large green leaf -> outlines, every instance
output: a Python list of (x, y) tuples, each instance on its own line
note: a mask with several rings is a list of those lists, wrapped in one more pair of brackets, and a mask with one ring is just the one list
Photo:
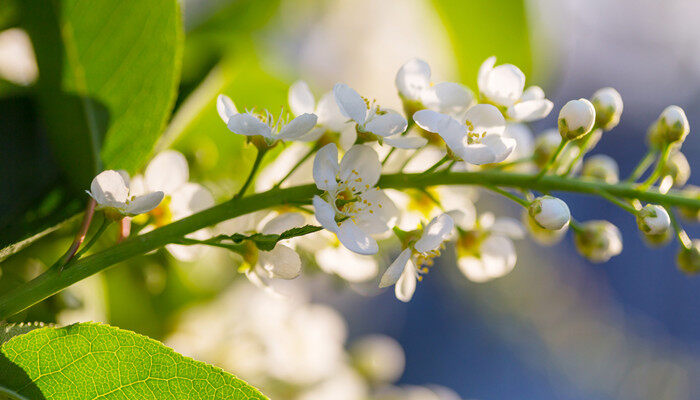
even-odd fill
[(69, 400), (106, 399), (200, 399), (204, 400), (223, 399), (267, 399), (258, 390), (220, 369), (180, 355), (158, 342), (142, 335), (101, 324), (82, 323), (60, 328), (41, 328), (13, 338), (0, 347), (0, 399), (3, 391), (20, 395), (14, 398), (26, 399)]
[(51, 145), (58, 162), (77, 188), (85, 188), (96, 173), (103, 168), (122, 169), (134, 172), (146, 162), (173, 106), (180, 68), (182, 29), (177, 0), (91, 0), (27, 0), (21, 3), (23, 23), (29, 33), (35, 48), (40, 75), (37, 87), (40, 96), (43, 119), (48, 128)]

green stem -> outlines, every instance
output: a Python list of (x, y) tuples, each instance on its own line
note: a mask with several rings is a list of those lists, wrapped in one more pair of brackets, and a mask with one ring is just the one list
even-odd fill
[(309, 159), (312, 154), (319, 149), (317, 145), (314, 145), (288, 172), (278, 183), (273, 186), (273, 188), (277, 188), (281, 186), (305, 161)]
[(646, 190), (650, 188), (657, 181), (661, 174), (665, 166), (671, 151), (672, 147), (668, 144), (666, 144), (662, 151), (661, 157), (659, 159), (654, 170), (650, 175), (639, 187), (642, 190)]
[(381, 165), (385, 165), (389, 159), (392, 154), (393, 154), (396, 149), (395, 147), (392, 147), (387, 154), (383, 160), (382, 159)]
[(267, 150), (261, 150), (260, 148), (256, 148), (257, 150), (256, 157), (254, 163), (250, 172), (245, 182), (239, 191), (233, 198), (240, 198), (246, 191), (252, 182), (260, 166), (262, 160)]
[(530, 203), (526, 200), (516, 195), (509, 192), (498, 187), (492, 186), (486, 186), (486, 188), (507, 198), (521, 205), (526, 208), (530, 207)]
[(535, 182), (536, 181), (540, 180), (551, 168), (558, 158), (560, 154), (568, 144), (569, 140), (562, 139), (559, 145), (555, 151), (547, 162), (540, 171), (534, 178)]
[(99, 238), (105, 231), (112, 221), (107, 218), (104, 218), (102, 223), (98, 229), (92, 237), (89, 242), (85, 244), (75, 256), (75, 259), (78, 259), (88, 250), (96, 243)]
[(642, 176), (646, 170), (650, 167), (653, 162), (655, 158), (657, 153), (655, 149), (650, 149), (640, 161), (631, 174), (624, 182), (634, 182)]
[(0, 395), (3, 395), (12, 400), (29, 400), (28, 398), (10, 389), (0, 386)]
[(407, 166), (410, 162), (410, 161), (414, 159), (416, 155), (420, 152), (420, 149), (417, 149), (417, 150), (411, 153), (401, 165), (399, 169), (399, 172), (403, 172), (403, 171)]
[(497, 164), (492, 164), (492, 166), (489, 166), (488, 169), (499, 170), (501, 170), (517, 165), (533, 161), (535, 157), (529, 156), (531, 157), (526, 157), (518, 159), (508, 162)]
[(666, 210), (670, 217), (672, 225), (680, 244), (686, 249), (690, 249), (692, 246), (692, 242), (688, 235), (678, 222), (674, 212), (670, 207), (665, 207)]
[(602, 190), (597, 193), (603, 198), (636, 216), (639, 211), (632, 205), (619, 199), (619, 198), (614, 196), (603, 190)]
[[(50, 269), (41, 275), (0, 295), (0, 321), (54, 294), (79, 281), (108, 268), (113, 265), (160, 248), (169, 243), (177, 243), (185, 235), (229, 219), (256, 211), (293, 203), (309, 202), (320, 191), (313, 185), (302, 185), (281, 189), (274, 189), (264, 192), (230, 200), (144, 234), (130, 237), (122, 242), (102, 251), (84, 257), (72, 263), (71, 267), (60, 273), (55, 269)], [(656, 191), (645, 191), (626, 183), (613, 184), (548, 175), (535, 182), (532, 174), (522, 174), (488, 170), (471, 172), (443, 172), (432, 174), (393, 174), (381, 176), (378, 187), (395, 189), (424, 188), (439, 185), (470, 185), (507, 187), (533, 190), (542, 192), (563, 191), (596, 195), (601, 190), (615, 196), (627, 199), (635, 199), (665, 206), (683, 206), (700, 209), (700, 200), (674, 190), (664, 195)]]
[(437, 162), (432, 166), (423, 172), (423, 174), (429, 174), (434, 171), (438, 168), (445, 163), (450, 160), (450, 159), (449, 155), (445, 155), (442, 159)]
[(572, 218), (570, 220), (570, 226), (573, 231), (579, 233), (583, 232), (583, 228), (579, 222)]
[(595, 128), (588, 133), (579, 146), (579, 151), (575, 158), (569, 164), (562, 176), (566, 176), (570, 175), (573, 169), (577, 164), (590, 149), (588, 149), (589, 143), (595, 132), (597, 128)]

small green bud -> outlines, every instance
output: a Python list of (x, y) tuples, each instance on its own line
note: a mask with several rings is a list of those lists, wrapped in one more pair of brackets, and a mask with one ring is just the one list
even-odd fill
[(571, 217), (570, 211), (566, 203), (560, 199), (546, 195), (538, 198), (531, 202), (530, 206), (528, 208), (528, 213), (541, 228), (556, 231), (560, 230), (568, 225)]
[(661, 234), (669, 229), (671, 222), (669, 214), (664, 207), (658, 205), (648, 204), (637, 213), (636, 220), (639, 228), (643, 233), (653, 235)]
[(596, 112), (596, 125), (606, 131), (608, 131), (618, 125), (623, 108), (623, 102), (621, 96), (614, 88), (608, 87), (597, 90), (593, 95), (591, 100)]
[(687, 159), (680, 151), (677, 151), (672, 153), (664, 166), (662, 173), (662, 176), (670, 176), (672, 180), (672, 187), (683, 187), (690, 177), (691, 169)]
[(527, 229), (533, 239), (538, 243), (545, 246), (551, 246), (560, 242), (565, 235), (568, 229), (569, 224), (558, 230), (553, 230), (542, 228), (529, 214), (528, 210), (524, 208), (521, 218), (523, 224)]
[(677, 106), (673, 105), (666, 108), (659, 117), (660, 124), (663, 131), (664, 137), (667, 143), (683, 142), (690, 130), (689, 122), (683, 109)]
[(564, 105), (560, 111), (558, 120), (559, 132), (563, 139), (572, 140), (581, 137), (590, 132), (594, 125), (596, 118), (596, 112), (592, 103), (586, 99), (571, 100)]
[(599, 154), (589, 157), (584, 161), (583, 168), (581, 175), (592, 179), (603, 181), (609, 184), (614, 184), (619, 182), (619, 169), (616, 161), (612, 158), (606, 155)]
[[(678, 209), (681, 215), (685, 218), (692, 221), (700, 222), (700, 208), (696, 208), (687, 206), (679, 206)], [(693, 185), (687, 185), (682, 189), (681, 193), (685, 196), (700, 200), (700, 187)]]
[(642, 236), (645, 242), (651, 247), (660, 247), (666, 244), (671, 240), (672, 236), (672, 229), (667, 229), (661, 233), (655, 234), (643, 234)]
[(677, 264), (679, 269), (684, 272), (690, 274), (697, 274), (700, 270), (700, 239), (694, 239), (691, 244), (690, 248), (682, 247), (678, 254), (677, 259)]
[(574, 242), (579, 253), (590, 261), (596, 263), (606, 262), (612, 257), (621, 253), (622, 249), (622, 238), (619, 229), (614, 225), (607, 221), (601, 220), (593, 220), (583, 224), (581, 231), (575, 231)]

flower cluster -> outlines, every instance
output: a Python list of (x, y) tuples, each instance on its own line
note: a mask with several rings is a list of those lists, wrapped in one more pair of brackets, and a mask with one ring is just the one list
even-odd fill
[[(314, 183), (317, 192), (297, 203), (281, 201), (275, 207), (237, 218), (210, 229), (199, 230), (166, 247), (177, 259), (193, 260), (204, 246), (224, 247), (240, 256), (240, 270), (255, 284), (273, 293), (276, 280), (292, 280), (301, 274), (305, 261), (318, 266), (320, 270), (354, 283), (374, 280), (381, 287), (394, 286), (395, 296), (404, 303), (413, 297), (417, 285), (445, 250), (455, 253), (458, 268), (470, 281), (481, 282), (504, 276), (515, 268), (517, 257), (513, 240), (523, 238), (528, 231), (536, 242), (549, 245), (560, 241), (571, 228), (578, 253), (592, 262), (605, 262), (622, 251), (622, 237), (616, 226), (606, 221), (576, 222), (565, 200), (552, 196), (547, 186), (562, 182), (585, 185), (583, 192), (595, 194), (632, 213), (646, 242), (655, 245), (666, 243), (675, 233), (681, 245), (677, 263), (683, 271), (698, 272), (698, 240), (692, 241), (678, 223), (673, 212), (666, 204), (644, 204), (628, 191), (645, 194), (652, 187), (663, 195), (671, 190), (698, 199), (698, 188), (686, 185), (691, 170), (680, 149), (691, 128), (681, 107), (668, 106), (648, 130), (649, 153), (622, 186), (617, 161), (603, 154), (584, 157), (620, 120), (623, 107), (621, 95), (613, 88), (601, 88), (590, 97), (568, 101), (558, 112), (557, 127), (535, 137), (526, 123), (547, 117), (554, 107), (540, 86), (527, 86), (524, 73), (512, 64), (497, 65), (493, 56), (481, 65), (476, 93), (458, 82), (433, 83), (430, 66), (419, 58), (408, 61), (396, 73), (395, 84), (405, 115), (365, 98), (345, 83), (338, 83), (317, 102), (308, 84), (300, 80), (290, 87), (288, 101), (293, 117), (249, 110), (240, 114), (231, 99), (221, 94), (217, 100), (218, 114), (232, 133), (245, 136), (258, 152), (255, 164), (235, 197), (242, 196), (256, 176), (266, 152), (277, 145), (297, 141), (260, 173), (256, 186), (275, 191), (284, 185)], [(89, 193), (112, 220), (131, 216), (144, 233), (214, 205), (213, 196), (201, 185), (190, 182), (186, 158), (173, 150), (156, 155), (143, 174), (130, 181), (124, 172), (106, 171), (96, 177)], [(431, 181), (432, 177), (481, 175), (485, 180), (468, 182), (522, 205), (522, 221), (488, 212), (478, 214), (475, 208), (477, 189), (454, 181)], [(382, 172), (391, 171), (402, 183), (387, 189), (382, 179)], [(679, 208), (681, 214), (698, 221), (699, 209), (689, 206)], [(380, 256), (393, 258), (379, 278), (382, 265)], [(637, 182), (655, 160), (657, 164), (645, 180)]]

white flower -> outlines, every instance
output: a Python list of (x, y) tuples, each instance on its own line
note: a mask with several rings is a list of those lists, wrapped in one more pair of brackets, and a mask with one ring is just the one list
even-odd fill
[(636, 218), (639, 229), (646, 234), (653, 235), (661, 234), (667, 231), (671, 224), (670, 216), (669, 215), (665, 208), (659, 205), (647, 204), (643, 209), (639, 211)]
[(148, 212), (154, 209), (163, 200), (164, 194), (162, 191), (149, 192), (136, 195), (130, 193), (128, 173), (122, 171), (106, 170), (97, 175), (92, 181), (90, 191), (86, 191), (97, 203), (96, 208), (105, 210), (109, 217), (115, 219), (119, 219), (123, 216), (132, 216)]
[[(189, 182), (189, 169), (186, 158), (179, 152), (172, 150), (167, 150), (160, 153), (150, 161), (143, 176), (135, 176), (131, 182), (131, 188), (134, 193), (146, 193), (160, 190), (165, 196), (159, 206), (148, 213), (149, 220), (144, 218), (144, 223), (150, 223), (144, 232), (166, 225), (174, 221), (184, 218), (214, 205), (215, 201), (210, 191), (200, 184)], [(206, 248), (205, 246), (191, 246), (168, 244), (166, 248), (176, 259), (183, 261), (191, 261), (197, 258)], [(187, 235), (188, 238), (197, 239), (207, 239), (210, 235), (206, 228)]]
[(480, 92), (487, 100), (499, 106), (507, 108), (506, 114), (510, 120), (528, 122), (546, 117), (552, 111), (553, 103), (545, 97), (544, 91), (539, 86), (532, 86), (524, 91), (525, 77), (519, 68), (511, 64), (505, 64), (494, 67), (497, 57), (490, 57), (481, 64), (478, 75), (478, 84)]
[[(523, 160), (534, 155), (535, 143), (534, 135), (528, 126), (523, 123), (508, 123), (503, 134), (504, 137), (514, 139), (516, 143), (514, 150), (511, 153), (503, 162), (510, 162), (518, 160)], [(508, 170), (522, 172), (532, 172), (536, 166), (530, 161), (516, 164), (509, 167)]]
[(222, 120), (226, 123), (229, 130), (236, 134), (252, 137), (261, 137), (268, 145), (272, 145), (279, 140), (296, 140), (302, 137), (315, 127), (318, 117), (311, 113), (304, 113), (291, 120), (286, 119), (282, 113), (276, 118), (271, 113), (266, 110), (261, 114), (250, 111), (243, 113), (238, 113), (236, 108), (231, 99), (224, 95), (220, 95), (217, 99), (217, 110)]
[(384, 232), (392, 227), (398, 217), (398, 211), (393, 203), (384, 192), (375, 187), (381, 172), (381, 166), (375, 151), (366, 145), (355, 145), (345, 154), (340, 164), (338, 162), (338, 151), (336, 145), (331, 143), (319, 150), (314, 160), (313, 175), (317, 187), (324, 192), (322, 196), (314, 196), (313, 201), (316, 219), (326, 229), (336, 234), (340, 242), (350, 250), (360, 254), (369, 255), (377, 253), (378, 249), (377, 241), (369, 235)]
[(453, 117), (430, 110), (422, 110), (415, 113), (413, 117), (416, 123), (425, 130), (439, 134), (456, 157), (468, 163), (477, 165), (500, 162), (506, 159), (515, 147), (516, 140), (502, 136), (506, 126), (504, 117), (496, 107), (486, 104), (477, 104), (469, 109), (466, 113), (464, 122), (459, 122)]
[(521, 239), (525, 234), (523, 228), (519, 222), (510, 218), (500, 218), (496, 219), (492, 213), (484, 213), (473, 226), (468, 225), (470, 218), (464, 224), (459, 212), (450, 212), (460, 229), (456, 243), (457, 257), (457, 263), (460, 270), (469, 280), (476, 282), (483, 282), (503, 276), (512, 271), (517, 261), (517, 257), (512, 239)]
[(664, 109), (659, 118), (661, 125), (664, 129), (664, 138), (670, 143), (684, 140), (690, 130), (689, 122), (683, 109), (679, 106), (671, 105)]
[(342, 246), (338, 246), (333, 243), (328, 243), (328, 245), (314, 252), (315, 261), (324, 272), (331, 274), (335, 274), (346, 281), (355, 283), (368, 281), (376, 276), (378, 271), (378, 262), (374, 257), (362, 255), (353, 252)]
[(317, 103), (307, 83), (303, 81), (298, 81), (290, 86), (288, 96), (288, 102), (292, 113), (296, 116), (300, 116), (306, 114), (313, 114), (317, 115), (318, 119), (316, 126), (306, 134), (298, 138), (299, 141), (315, 141), (322, 137), (325, 133), (331, 133), (338, 136), (338, 143), (341, 148), (346, 149), (350, 147), (356, 141), (357, 133), (352, 124), (348, 123), (347, 119), (340, 111), (334, 97), (333, 92), (328, 92), (323, 95)]
[(388, 336), (382, 335), (369, 335), (361, 338), (352, 344), (350, 351), (354, 363), (363, 375), (367, 376), (373, 383), (387, 383), (394, 382), (399, 379), (405, 368), (405, 355), (402, 347), (396, 340)]
[(415, 291), (416, 281), (422, 279), (421, 274), (429, 272), (425, 265), (432, 265), (432, 259), (439, 256), (443, 242), (449, 238), (454, 227), (454, 220), (447, 214), (443, 214), (432, 219), (420, 233), (419, 238), (414, 242), (410, 240), (407, 247), (403, 249), (397, 258), (388, 268), (382, 277), (379, 287), (386, 287), (395, 284), (395, 294), (398, 299), (404, 302), (410, 301)]
[(393, 147), (402, 148), (419, 148), (426, 144), (427, 140), (418, 136), (401, 135), (407, 128), (407, 120), (396, 111), (380, 109), (377, 105), (366, 100), (353, 89), (343, 83), (337, 83), (333, 89), (334, 96), (341, 113), (355, 122), (358, 133), (370, 136), (364, 140), (379, 139)]
[(540, 227), (550, 230), (557, 231), (564, 228), (569, 224), (571, 215), (568, 207), (566, 203), (560, 199), (550, 196), (543, 196), (532, 201), (528, 209), (529, 214)]
[(581, 137), (591, 131), (596, 121), (596, 112), (592, 103), (586, 99), (582, 98), (577, 100), (571, 100), (564, 105), (560, 111), (558, 120), (559, 132), (563, 139), (575, 139)]
[[(416, 58), (408, 61), (398, 71), (395, 79), (395, 83), (400, 95), (405, 103), (415, 102), (419, 108), (426, 108), (451, 115), (461, 115), (474, 104), (474, 95), (469, 89), (459, 83), (445, 82), (434, 84), (430, 81), (431, 71), (429, 66), (425, 61)], [(407, 107), (408, 110), (416, 107)]]
[(596, 121), (598, 126), (607, 131), (615, 127), (619, 122), (621, 114), (623, 110), (623, 101), (618, 91), (611, 87), (606, 87), (598, 90), (594, 93), (591, 99), (591, 103), (594, 105), (596, 113)]
[(577, 250), (582, 255), (592, 262), (597, 263), (606, 262), (612, 257), (621, 253), (622, 249), (622, 239), (620, 231), (616, 226), (605, 220), (594, 220), (582, 224), (581, 230), (574, 231), (575, 234), (574, 239)]

